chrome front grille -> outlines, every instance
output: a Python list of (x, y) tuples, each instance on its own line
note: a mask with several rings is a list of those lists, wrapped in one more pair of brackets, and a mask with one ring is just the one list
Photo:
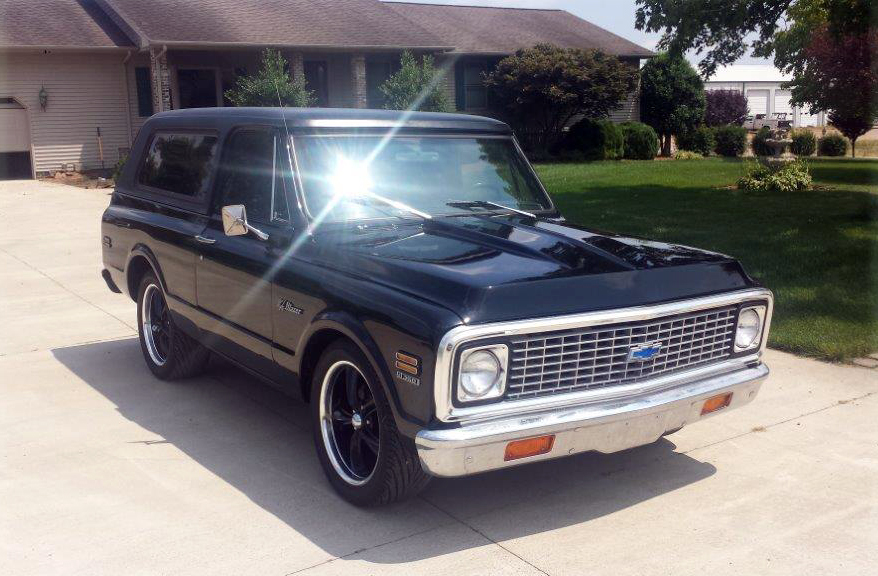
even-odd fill
[[(736, 305), (648, 320), (518, 336), (513, 337), (506, 399), (515, 399), (537, 397), (627, 384), (727, 358), (731, 352), (737, 309)], [(658, 353), (646, 360), (628, 359), (633, 347), (661, 343)]]

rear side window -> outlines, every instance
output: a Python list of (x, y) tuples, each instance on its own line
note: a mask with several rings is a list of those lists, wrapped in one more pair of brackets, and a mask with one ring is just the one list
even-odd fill
[(192, 133), (159, 133), (155, 135), (139, 172), (138, 181), (141, 185), (180, 195), (194, 198), (203, 196), (206, 191), (216, 148), (217, 139), (215, 135)]

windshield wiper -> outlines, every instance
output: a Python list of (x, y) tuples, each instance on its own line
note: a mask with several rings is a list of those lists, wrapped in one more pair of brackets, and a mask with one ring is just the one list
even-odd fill
[(536, 218), (536, 215), (532, 213), (493, 202), (482, 200), (476, 200), (474, 201), (457, 201), (449, 202), (445, 205), (449, 206), (468, 209), (469, 208), (473, 208), (482, 207), (480, 208), (491, 207), (498, 208), (522, 215), (532, 218)]
[(356, 203), (371, 200), (394, 208), (401, 211), (407, 212), (425, 220), (431, 220), (432, 216), (425, 212), (419, 210), (404, 203), (370, 192), (366, 192), (357, 196), (351, 197), (344, 197), (345, 200)]

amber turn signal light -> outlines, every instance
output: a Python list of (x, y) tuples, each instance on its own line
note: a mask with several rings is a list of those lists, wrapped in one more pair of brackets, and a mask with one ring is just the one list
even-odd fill
[(548, 435), (510, 442), (507, 446), (505, 452), (504, 461), (509, 461), (522, 458), (543, 454), (550, 452), (553, 446), (555, 437), (554, 435)]
[(725, 394), (719, 395), (708, 398), (704, 403), (701, 412), (702, 416), (716, 411), (729, 406), (733, 393), (727, 393)]

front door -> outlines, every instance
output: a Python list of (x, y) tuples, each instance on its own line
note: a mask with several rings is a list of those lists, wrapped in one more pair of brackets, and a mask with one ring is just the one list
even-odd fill
[[(278, 169), (282, 142), (272, 129), (239, 129), (231, 134), (224, 149), (214, 194), (209, 222), (202, 235), (201, 253), (196, 266), (196, 276), (198, 307), (207, 314), (207, 330), (215, 340), (209, 344), (227, 355), (266, 375), (271, 375), (273, 368), (272, 354), (273, 316), (272, 281), (278, 245), (288, 241), (291, 231), (282, 171)], [(248, 223), (269, 235), (268, 240), (262, 240), (252, 233), (238, 236), (225, 236), (220, 212), (224, 205), (245, 205)]]
[(306, 88), (313, 93), (314, 101), (314, 106), (321, 107), (329, 107), (328, 82), (328, 67), (326, 61), (304, 61), (303, 65)]
[(179, 69), (177, 73), (180, 108), (190, 108), (213, 107), (219, 106), (218, 91), (218, 78), (215, 69)]

